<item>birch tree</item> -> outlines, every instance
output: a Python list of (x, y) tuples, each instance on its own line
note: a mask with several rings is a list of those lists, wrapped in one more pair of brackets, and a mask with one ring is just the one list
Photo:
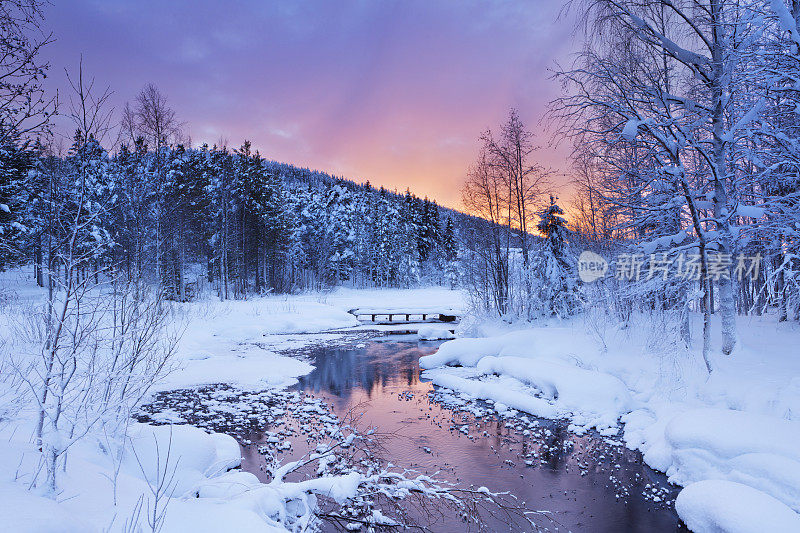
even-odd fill
[[(581, 5), (596, 30), (575, 68), (557, 74), (574, 93), (555, 102), (554, 109), (576, 140), (598, 143), (597, 153), (614, 155), (622, 179), (634, 167), (638, 178), (631, 188), (619, 178), (617, 190), (629, 189), (620, 203), (639, 211), (647, 219), (664, 221), (672, 234), (652, 235), (648, 242), (650, 251), (662, 247), (674, 250), (676, 245), (697, 247), (702, 263), (702, 295), (705, 300), (704, 355), (708, 356), (711, 302), (707, 260), (709, 251), (729, 259), (734, 253), (736, 205), (730, 191), (736, 191), (740, 177), (733, 170), (730, 148), (757, 117), (761, 106), (737, 97), (746, 81), (742, 65), (759, 28), (752, 12), (735, 0), (684, 1), (660, 0), (653, 2), (598, 0)], [(736, 345), (735, 304), (732, 282), (728, 275), (716, 278), (722, 324), (722, 352), (729, 355)], [(618, 156), (635, 151), (630, 165)], [(647, 224), (635, 224), (647, 233)]]

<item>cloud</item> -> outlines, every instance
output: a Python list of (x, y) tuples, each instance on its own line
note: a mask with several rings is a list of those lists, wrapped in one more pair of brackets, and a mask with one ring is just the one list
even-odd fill
[[(234, 146), (249, 138), (265, 157), (325, 170), (401, 190), (407, 188), (454, 206), (459, 202), (458, 185), (477, 148), (477, 137), (483, 129), (500, 123), (511, 106), (519, 107), (522, 117), (533, 127), (557, 89), (545, 69), (569, 52), (569, 25), (555, 22), (561, 4), (557, 1), (387, 1), (219, 2), (207, 1), (137, 2), (76, 0), (51, 6), (47, 21), (58, 40), (49, 51), (55, 85), (66, 86), (61, 67), (75, 65), (82, 52), (88, 72), (114, 89), (118, 109), (146, 83), (154, 82), (166, 93), (182, 120), (189, 124), (196, 142), (215, 142), (224, 135)], [(549, 152), (547, 164), (559, 163), (564, 154)]]

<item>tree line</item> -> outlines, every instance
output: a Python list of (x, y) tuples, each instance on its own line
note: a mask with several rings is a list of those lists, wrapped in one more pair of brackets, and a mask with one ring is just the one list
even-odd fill
[[(63, 274), (63, 247), (80, 250), (79, 277), (108, 271), (159, 283), (168, 298), (185, 301), (201, 285), (211, 286), (223, 298), (242, 298), (254, 293), (283, 292), (348, 283), (357, 286), (410, 286), (424, 279), (437, 283), (451, 283), (457, 254), (454, 214), (442, 216), (438, 204), (407, 192), (402, 195), (262, 159), (247, 141), (239, 148), (165, 146), (152, 151), (140, 135), (130, 148), (124, 143), (116, 153), (110, 155), (95, 138), (78, 130), (65, 158), (49, 154), (39, 145), (7, 144), (1, 161), (5, 164), (3, 245), (5, 265), (32, 262), (38, 284), (45, 286), (45, 276)], [(81, 226), (74, 242), (68, 242), (73, 224)]]
[(111, 153), (102, 145), (109, 137), (111, 115), (103, 109), (109, 90), (95, 95), (94, 80), (85, 80), (81, 67), (75, 79), (69, 115), (76, 127), (71, 146), (63, 156), (56, 155), (44, 132), (34, 140), (8, 136), (0, 152), (0, 245), (4, 251), (0, 267), (31, 262), (38, 285), (52, 285), (52, 276), (68, 276), (64, 265), (75, 263), (77, 277), (111, 275), (156, 283), (166, 298), (185, 301), (204, 288), (211, 288), (223, 299), (347, 284), (360, 287), (406, 287), (423, 281), (454, 286), (458, 277), (456, 229), (468, 217), (407, 192), (403, 194), (264, 159), (248, 140), (232, 151), (225, 146), (190, 147), (165, 96), (154, 85), (147, 85), (123, 111), (118, 149)]

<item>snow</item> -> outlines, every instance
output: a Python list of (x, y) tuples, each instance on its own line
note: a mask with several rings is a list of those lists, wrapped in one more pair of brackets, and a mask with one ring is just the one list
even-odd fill
[(781, 28), (785, 31), (789, 33), (794, 42), (800, 45), (800, 34), (794, 17), (782, 0), (770, 0), (769, 4), (773, 12), (778, 18)]
[(37, 533), (78, 533), (91, 530), (91, 526), (71, 513), (56, 502), (38, 496), (33, 493), (9, 484), (0, 484), (0, 501), (4, 502), (0, 510), (0, 521), (5, 531)]
[[(499, 380), (470, 385), (451, 372), (434, 371), (428, 370), (423, 376), (444, 387), (457, 389), (479, 398), (493, 400), (536, 415), (552, 418), (570, 417), (576, 427), (604, 430), (616, 427), (619, 417), (630, 411), (633, 401), (625, 384), (614, 376), (578, 367), (559, 357), (558, 350), (538, 348), (543, 334), (537, 331), (523, 330), (494, 338), (474, 339), (458, 339), (445, 343), (436, 354), (420, 358), (420, 368), (427, 369), (452, 364), (475, 368), (474, 377), (499, 376)], [(529, 399), (517, 397), (521, 390), (524, 397), (527, 386)]]
[[(495, 402), (495, 407), (502, 411), (506, 411), (508, 407), (527, 412), (536, 416), (547, 418), (557, 418), (558, 412), (555, 407), (549, 402), (534, 396), (533, 391), (527, 390), (518, 383), (510, 379), (500, 379), (493, 381), (483, 381), (460, 376), (452, 372), (443, 372), (439, 369), (426, 372), (423, 377), (442, 387), (459, 391), (477, 399), (491, 400)], [(499, 407), (502, 403), (505, 408)]]
[(412, 315), (436, 315), (440, 314), (451, 315), (458, 315), (463, 312), (459, 309), (437, 306), (429, 306), (425, 307), (411, 306), (391, 307), (383, 306), (381, 307), (361, 307), (353, 309), (353, 314), (364, 315), (384, 315), (393, 314), (398, 316), (407, 314)]
[(418, 329), (417, 334), (420, 340), (426, 340), (430, 341), (437, 340), (444, 340), (455, 339), (455, 334), (448, 329), (435, 326), (423, 326)]
[(332, 477), (323, 477), (307, 480), (296, 484), (295, 489), (298, 493), (309, 491), (319, 494), (323, 494), (333, 498), (336, 502), (341, 504), (346, 500), (355, 496), (359, 485), (363, 478), (361, 473), (353, 472), (342, 476)]
[[(244, 388), (286, 387), (295, 383), (297, 377), (308, 373), (313, 369), (308, 363), (280, 355), (270, 350), (264, 349), (263, 345), (279, 345), (285, 334), (316, 333), (359, 325), (355, 317), (337, 308), (301, 299), (274, 296), (243, 301), (213, 302), (206, 301), (186, 304), (180, 309), (186, 323), (176, 357), (176, 368), (158, 389), (165, 390), (212, 383), (229, 383)], [(305, 343), (314, 342), (314, 336), (304, 336)]]
[(493, 374), (510, 376), (541, 391), (542, 396), (555, 404), (560, 412), (570, 415), (576, 425), (596, 427), (600, 429), (614, 427), (621, 415), (629, 411), (633, 403), (627, 388), (619, 379), (611, 375), (556, 362), (550, 361), (517, 357), (490, 357), (481, 358), (476, 367), (481, 374)]
[(766, 211), (765, 209), (756, 206), (742, 205), (738, 205), (736, 209), (736, 215), (744, 217), (750, 217), (756, 219), (758, 219), (764, 216)]
[[(0, 521), (6, 530), (21, 531), (122, 531), (126, 520), (133, 516), (139, 497), (152, 506), (152, 489), (165, 479), (162, 500), (169, 499), (165, 531), (215, 531), (224, 523), (237, 524), (242, 520), (238, 502), (232, 499), (237, 493), (229, 488), (234, 481), (240, 486), (252, 486), (254, 476), (240, 472), (225, 472), (241, 463), (239, 447), (232, 437), (220, 434), (210, 434), (191, 426), (153, 426), (133, 424), (129, 432), (131, 443), (124, 451), (115, 485), (114, 478), (114, 458), (119, 451), (118, 445), (110, 447), (99, 435), (79, 444), (71, 453), (57, 499), (53, 500), (26, 489), (30, 479), (27, 474), (17, 478), (17, 473), (26, 471), (25, 464), (32, 462), (35, 467), (36, 450), (29, 445), (17, 441), (5, 442), (0, 449), (0, 494), (5, 504), (14, 501), (16, 505), (4, 505), (0, 515)], [(260, 531), (265, 529), (264, 520), (254, 513), (253, 527), (241, 530)], [(147, 525), (143, 516), (141, 524)]]
[(646, 22), (641, 18), (633, 14), (629, 14), (631, 21), (643, 31), (653, 35), (659, 40), (664, 50), (681, 62), (687, 65), (700, 66), (708, 64), (711, 61), (706, 57), (681, 47), (676, 43), (654, 29)]
[(173, 496), (185, 496), (191, 493), (201, 481), (241, 465), (241, 459), (239, 445), (232, 437), (222, 434), (208, 434), (201, 429), (186, 425), (156, 426), (136, 424), (129, 433), (130, 449), (126, 449), (123, 464), (129, 471), (141, 477), (145, 481), (154, 485), (168, 473), (176, 472), (171, 488)]
[(645, 254), (650, 254), (659, 249), (665, 249), (681, 243), (687, 239), (688, 235), (685, 230), (682, 230), (673, 235), (667, 235), (660, 237), (648, 242), (642, 243), (642, 249)]
[(779, 501), (764, 493), (743, 484), (719, 480), (706, 480), (689, 485), (681, 491), (675, 503), (677, 512), (686, 525), (696, 533), (737, 533), (787, 532), (800, 531), (800, 516)]
[(638, 129), (643, 123), (643, 121), (636, 119), (629, 119), (625, 124), (621, 133), (622, 138), (628, 141), (633, 141), (638, 133)]
[(745, 454), (758, 452), (772, 454), (800, 460), (800, 448), (796, 445), (800, 440), (800, 423), (737, 411), (724, 409), (695, 409), (674, 417), (665, 430), (665, 438), (674, 450), (694, 450), (701, 449), (724, 460)]
[(707, 479), (731, 479), (745, 483), (769, 494), (795, 510), (800, 512), (800, 449), (797, 445), (800, 440), (800, 422), (791, 421), (737, 411), (720, 409), (695, 409), (674, 417), (665, 428), (665, 439), (671, 450), (671, 464), (667, 471), (671, 482), (681, 485)]
[[(701, 338), (688, 350), (680, 349), (666, 340), (663, 325), (638, 322), (634, 316), (627, 328), (586, 319), (530, 325), (513, 325), (485, 322), (469, 332), (480, 337), (461, 337), (444, 343), (436, 353), (420, 359), (423, 377), (442, 387), (492, 402), (497, 410), (515, 409), (545, 418), (567, 418), (575, 432), (593, 428), (606, 435), (616, 435), (620, 428), (626, 446), (642, 451), (646, 464), (667, 474), (671, 482), (687, 487), (709, 480), (741, 485), (793, 513), (800, 512), (800, 369), (800, 328), (794, 323), (777, 323), (775, 316), (739, 317), (740, 346), (730, 357), (712, 353), (714, 372), (708, 377), (699, 354)], [(703, 505), (713, 506), (713, 500), (691, 497), (696, 516)], [(694, 316), (693, 332), (699, 331), (699, 316)], [(750, 514), (758, 514), (758, 506), (751, 506)], [(717, 520), (710, 507), (708, 520)], [(718, 531), (708, 526), (702, 531)]]
[[(329, 475), (297, 483), (279, 481), (263, 484), (252, 474), (236, 470), (242, 459), (239, 445), (232, 437), (184, 424), (182, 417), (175, 411), (158, 412), (153, 418), (170, 425), (154, 426), (130, 422), (124, 439), (98, 425), (70, 448), (66, 469), (59, 473), (58, 492), (51, 500), (38, 489), (30, 490), (41, 454), (31, 442), (37, 415), (31, 408), (19, 409), (6, 389), (0, 390), (0, 517), (3, 530), (22, 531), (71, 532), (149, 530), (147, 507), (155, 504), (154, 490), (158, 492), (161, 509), (165, 509), (162, 531), (238, 531), (242, 532), (285, 531), (284, 522), (301, 505), (315, 505), (315, 494), (343, 501), (353, 496), (366, 479), (360, 474)], [(173, 305), (174, 333), (180, 336), (170, 373), (153, 387), (155, 391), (222, 383), (242, 389), (275, 390), (285, 388), (313, 369), (309, 363), (286, 352), (333, 339), (332, 331), (363, 331), (362, 325), (346, 310), (361, 306), (421, 307), (436, 300), (449, 309), (463, 309), (462, 293), (434, 287), (415, 290), (342, 290), (285, 296), (269, 296), (242, 301), (219, 302), (211, 299)], [(4, 291), (0, 309), (0, 338), (12, 338), (16, 320), (44, 297), (44, 291), (30, 284), (28, 270), (0, 273)], [(373, 522), (390, 524), (391, 519), (376, 511)]]

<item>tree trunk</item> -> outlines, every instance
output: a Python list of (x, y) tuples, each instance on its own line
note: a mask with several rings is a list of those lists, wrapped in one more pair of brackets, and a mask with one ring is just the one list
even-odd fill
[[(719, 237), (719, 254), (732, 257), (733, 251), (730, 227), (730, 218), (727, 189), (725, 181), (727, 177), (727, 144), (724, 128), (725, 114), (724, 105), (726, 76), (723, 67), (724, 42), (720, 33), (723, 31), (724, 14), (722, 10), (721, 0), (710, 0), (711, 20), (714, 22), (712, 56), (713, 62), (712, 89), (713, 112), (712, 116), (713, 154), (715, 165), (713, 206)], [(730, 356), (736, 344), (736, 311), (731, 276), (722, 276), (719, 280), (719, 306), (722, 324), (722, 352)]]

